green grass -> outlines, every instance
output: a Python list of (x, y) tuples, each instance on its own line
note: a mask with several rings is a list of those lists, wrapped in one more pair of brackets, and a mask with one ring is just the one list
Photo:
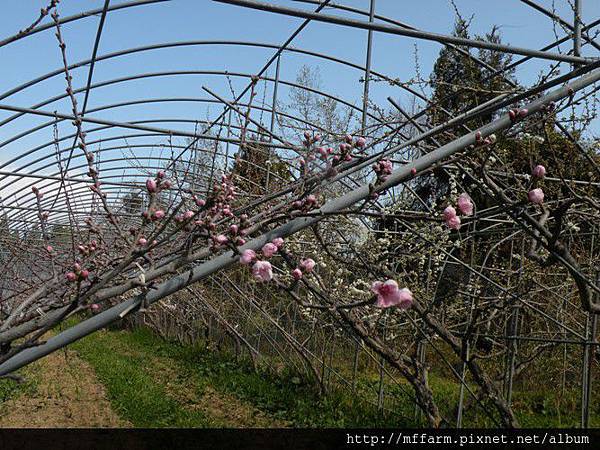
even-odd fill
[(156, 382), (148, 371), (148, 365), (146, 355), (140, 354), (124, 354), (114, 347), (115, 340), (119, 338), (119, 333), (102, 331), (94, 334), (74, 344), (73, 347), (83, 359), (92, 365), (100, 381), (105, 385), (111, 402), (120, 416), (129, 421), (136, 427), (206, 427), (215, 425), (202, 412), (186, 410), (173, 398), (168, 395), (163, 386)]
[(37, 384), (37, 380), (31, 377), (27, 377), (23, 383), (19, 383), (11, 379), (3, 378), (0, 379), (0, 408), (3, 403), (9, 400), (25, 394), (34, 394), (36, 389)]
[(198, 412), (190, 415), (190, 410), (170, 396), (151, 373), (154, 368), (151, 360), (158, 358), (169, 361), (176, 378), (185, 379), (188, 384), (192, 383), (200, 394), (207, 385), (218, 391), (229, 394), (252, 405), (272, 418), (288, 422), (290, 426), (305, 427), (398, 426), (398, 418), (380, 415), (375, 406), (359, 401), (350, 392), (334, 391), (325, 396), (320, 396), (313, 387), (294, 374), (276, 375), (265, 367), (256, 371), (246, 362), (238, 362), (226, 355), (217, 355), (197, 347), (181, 345), (163, 340), (144, 328), (131, 331), (102, 331), (89, 336), (72, 345), (79, 355), (93, 366), (100, 381), (105, 385), (111, 401), (118, 413), (135, 426), (148, 427), (163, 427), (190, 426), (197, 427), (222, 425)]
[(6, 378), (0, 378), (0, 412), (3, 412), (3, 403), (16, 398), (22, 395), (35, 395), (39, 381), (35, 372), (35, 366), (30, 366), (18, 372), (23, 378), (23, 382), (18, 382), (12, 379)]
[[(211, 352), (200, 347), (186, 346), (163, 340), (145, 328), (132, 331), (105, 331), (93, 334), (73, 345), (76, 351), (94, 367), (100, 380), (106, 387), (110, 398), (118, 413), (135, 426), (152, 427), (200, 427), (225, 425), (197, 410), (192, 410), (165, 390), (165, 382), (175, 385), (185, 384), (195, 390), (196, 398), (200, 398), (205, 388), (209, 386), (218, 392), (226, 393), (257, 408), (271, 418), (283, 421), (294, 427), (408, 427), (425, 425), (422, 416), (416, 416), (412, 390), (408, 384), (386, 382), (385, 407), (395, 413), (381, 414), (373, 404), (361, 400), (363, 392), (377, 393), (378, 377), (376, 372), (362, 372), (357, 383), (358, 394), (354, 395), (348, 387), (335, 387), (326, 395), (320, 396), (312, 384), (293, 373), (275, 373), (266, 366), (255, 370), (247, 361), (237, 361), (227, 354)], [(577, 426), (579, 422), (579, 394), (576, 388), (569, 390), (561, 398), (559, 390), (541, 386), (537, 389), (516, 389), (513, 396), (515, 413), (523, 427), (566, 427)], [(458, 383), (432, 371), (429, 381), (442, 415), (451, 421), (455, 420), (458, 397)], [(467, 426), (492, 427), (496, 424), (479, 406), (472, 405), (464, 413), (463, 424)], [(600, 426), (598, 405), (593, 407), (591, 418), (592, 426)], [(156, 374), (164, 370), (164, 363), (171, 368), (162, 378)], [(157, 359), (163, 361), (163, 367), (154, 363)], [(494, 411), (493, 407), (488, 404), (488, 411)], [(465, 391), (465, 401), (470, 395)]]

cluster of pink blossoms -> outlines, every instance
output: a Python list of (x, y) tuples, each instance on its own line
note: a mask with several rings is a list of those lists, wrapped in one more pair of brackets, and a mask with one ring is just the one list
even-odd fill
[(377, 176), (377, 182), (382, 182), (386, 180), (393, 171), (393, 166), (392, 162), (388, 159), (383, 159), (377, 162), (372, 165), (374, 171)]
[(316, 264), (312, 258), (301, 259), (299, 266), (295, 268), (292, 272), (292, 276), (295, 281), (300, 280), (303, 276), (304, 273), (308, 273), (312, 272)]
[(317, 207), (318, 207), (319, 203), (317, 197), (313, 194), (309, 194), (309, 195), (299, 200), (292, 202), (292, 209), (297, 210), (305, 211), (309, 211)]
[(520, 108), (514, 108), (510, 110), (509, 110), (508, 114), (510, 119), (512, 122), (516, 122), (518, 119), (522, 119), (526, 117), (529, 113), (528, 109), (524, 108), (518, 109)]
[[(165, 172), (160, 169), (154, 179), (147, 179), (145, 184), (147, 190), (151, 195), (155, 195), (164, 189), (170, 189), (172, 186), (172, 184), (169, 180), (165, 179)], [(141, 214), (145, 219), (151, 221), (157, 221), (162, 219), (166, 216), (164, 210), (160, 209), (156, 209), (152, 208), (151, 210), (145, 211)], [(136, 230), (134, 229), (129, 231), (132, 235), (136, 235)]]
[(336, 172), (334, 167), (344, 161), (350, 161), (354, 158), (353, 150), (358, 149), (363, 149), (366, 145), (366, 139), (362, 137), (355, 138), (350, 135), (345, 135), (344, 142), (339, 145), (339, 150), (337, 153), (333, 147), (320, 146), (313, 148), (313, 144), (316, 144), (323, 139), (319, 134), (312, 136), (310, 132), (306, 131), (304, 135), (303, 145), (307, 148), (306, 158), (299, 158), (299, 163), (306, 174), (307, 168), (307, 163), (318, 158), (327, 163), (327, 167), (326, 172), (328, 176), (333, 176)]
[[(450, 205), (445, 208), (443, 212), (443, 216), (447, 226), (451, 229), (455, 230), (459, 230), (461, 226), (461, 220), (457, 213), (456, 209)], [(459, 209), (462, 214), (468, 216), (473, 214), (474, 206), (471, 197), (466, 193), (462, 193), (459, 197), (457, 201), (457, 205)]]
[(475, 141), (477, 146), (481, 146), (490, 145), (495, 143), (497, 139), (495, 134), (490, 134), (487, 138), (483, 138), (481, 131), (478, 130), (475, 134)]
[(155, 179), (146, 179), (146, 187), (149, 193), (154, 194), (159, 192), (164, 189), (170, 189), (172, 185), (170, 181), (165, 179), (165, 171), (159, 170)]
[[(544, 191), (540, 188), (534, 188), (528, 192), (528, 199), (531, 203), (538, 204), (542, 204), (544, 199)], [(536, 165), (532, 171), (532, 176), (537, 179), (543, 179), (546, 174), (546, 168), (542, 165)]]
[[(256, 252), (251, 249), (247, 249), (242, 252), (240, 259), (240, 263), (244, 265), (252, 265), (252, 275), (257, 281), (266, 282), (273, 280), (273, 269), (271, 263), (265, 260), (259, 260)], [(292, 271), (292, 277), (296, 280), (302, 279), (303, 273), (308, 273), (312, 271), (316, 264), (312, 258), (302, 259), (297, 268)], [(285, 241), (281, 238), (276, 238), (270, 242), (265, 244), (261, 249), (262, 256), (266, 259), (273, 257), (283, 245)]]
[(413, 293), (407, 288), (400, 289), (396, 281), (389, 278), (386, 282), (378, 281), (374, 282), (371, 287), (371, 291), (377, 295), (376, 306), (380, 308), (387, 308), (396, 306), (402, 309), (407, 309), (411, 307), (413, 302)]
[(73, 266), (73, 271), (70, 271), (65, 274), (65, 277), (68, 282), (73, 282), (79, 280), (87, 280), (90, 274), (88, 270), (82, 268), (80, 264), (76, 262)]
[[(248, 265), (252, 264), (252, 275), (257, 281), (266, 282), (273, 280), (273, 271), (271, 263), (265, 260), (257, 260), (258, 256), (254, 250), (250, 249), (245, 249), (240, 258), (241, 264)], [(266, 244), (262, 247), (261, 252), (264, 258), (272, 258), (279, 250), (283, 246), (284, 242), (282, 238), (275, 238), (274, 240)]]

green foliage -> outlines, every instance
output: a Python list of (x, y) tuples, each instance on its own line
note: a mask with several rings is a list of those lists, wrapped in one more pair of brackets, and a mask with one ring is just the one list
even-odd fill
[[(504, 70), (511, 62), (511, 55), (481, 49), (477, 55), (472, 54), (471, 49), (463, 46), (443, 47), (434, 65), (431, 78), (433, 92), (432, 101), (436, 106), (429, 115), (432, 124), (436, 125), (446, 122), (448, 118), (447, 112), (454, 114), (471, 109), (488, 101), (511, 87), (510, 82), (514, 82), (513, 76), (514, 70)], [(469, 23), (460, 17), (455, 24), (453, 36), (470, 39), (468, 28)], [(476, 36), (477, 39), (499, 44), (502, 40), (496, 27), (484, 36)], [(479, 126), (490, 121), (493, 117), (489, 113), (470, 123), (471, 127)], [(475, 60), (476, 58), (486, 66), (484, 66)], [(505, 71), (498, 76), (499, 71)]]

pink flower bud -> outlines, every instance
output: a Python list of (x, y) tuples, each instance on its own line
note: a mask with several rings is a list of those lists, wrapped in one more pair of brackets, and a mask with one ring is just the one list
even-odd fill
[(162, 210), (158, 210), (154, 212), (152, 216), (155, 220), (159, 220), (165, 217), (165, 212)]
[(85, 280), (89, 277), (89, 271), (85, 269), (83, 269), (80, 273), (80, 277)]
[(272, 243), (278, 248), (279, 248), (283, 246), (284, 242), (283, 238), (279, 237), (278, 237), (274, 239), (273, 238)]
[(53, 247), (51, 245), (47, 245), (46, 247), (46, 251), (49, 253), (52, 253), (53, 251)]
[(461, 226), (461, 222), (460, 217), (456, 216), (453, 216), (446, 220), (446, 223), (449, 228), (455, 230), (459, 230)]
[(184, 220), (188, 220), (194, 217), (194, 212), (190, 210), (187, 210), (183, 215)]
[(444, 219), (447, 220), (448, 220), (453, 217), (456, 216), (456, 212), (455, 208), (451, 206), (447, 206), (444, 210), (443, 213)]
[(246, 265), (248, 265), (252, 263), (256, 258), (256, 253), (251, 249), (248, 249), (244, 250), (240, 258), (240, 263)]
[(538, 204), (542, 204), (544, 199), (544, 193), (542, 189), (540, 188), (536, 188), (528, 192), (528, 199), (531, 203)]
[(72, 282), (76, 280), (77, 279), (77, 275), (73, 272), (67, 272), (65, 275), (66, 279), (70, 282)]
[(264, 256), (268, 258), (273, 256), (278, 250), (277, 246), (272, 243), (268, 243), (263, 246), (261, 250)]
[(146, 187), (149, 193), (156, 193), (157, 191), (157, 185), (155, 180), (151, 179), (147, 179), (146, 182)]
[(90, 310), (94, 313), (98, 312), (100, 310), (100, 306), (97, 304), (95, 303), (90, 305)]
[(238, 233), (239, 228), (238, 225), (234, 224), (232, 224), (229, 228), (230, 233), (234, 235)]
[(544, 178), (546, 171), (545, 167), (542, 165), (536, 165), (533, 170), (532, 173), (533, 176), (537, 178)]
[(366, 144), (366, 139), (363, 137), (359, 137), (356, 141), (355, 145), (359, 148), (363, 148)]
[(300, 268), (307, 273), (312, 272), (316, 264), (314, 260), (310, 258), (306, 258), (308, 259), (303, 259), (300, 263)]
[(416, 168), (412, 167), (414, 168), (411, 168), (411, 174), (412, 176), (416, 176), (417, 172)]
[(473, 212), (474, 206), (470, 197), (467, 193), (464, 193), (459, 196), (457, 203), (460, 210), (462, 214), (467, 215), (471, 215)]
[(165, 172), (163, 170), (159, 170), (157, 173), (157, 178), (162, 179), (165, 177)]
[(145, 238), (141, 237), (140, 239), (139, 237), (138, 244), (141, 246), (146, 246), (147, 244), (147, 240)]
[(301, 279), (303, 275), (302, 271), (298, 268), (295, 268), (292, 272), (292, 276), (294, 280), (299, 280)]
[(229, 241), (228, 237), (222, 234), (218, 235), (214, 238), (215, 243), (219, 245), (224, 245)]

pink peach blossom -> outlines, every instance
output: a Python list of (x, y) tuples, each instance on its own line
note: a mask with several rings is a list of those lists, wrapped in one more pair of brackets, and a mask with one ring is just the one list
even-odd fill
[(443, 214), (444, 218), (446, 221), (450, 219), (451, 218), (456, 216), (456, 211), (454, 207), (452, 206), (448, 206), (444, 209)]
[(279, 237), (278, 237), (274, 239), (273, 238), (272, 243), (278, 248), (279, 248), (283, 246), (284, 242), (283, 238)]
[(459, 210), (460, 210), (462, 214), (467, 215), (472, 215), (474, 207), (474, 206), (470, 197), (467, 193), (462, 193), (459, 197), (457, 202)]
[(528, 192), (528, 198), (531, 203), (538, 204), (542, 204), (544, 199), (544, 193), (542, 189), (540, 188), (536, 188)]
[(247, 249), (242, 252), (242, 254), (240, 258), (240, 262), (241, 264), (248, 265), (252, 263), (256, 258), (256, 254), (254, 250), (250, 249)]
[(377, 296), (376, 306), (382, 308), (386, 308), (394, 306), (397, 306), (403, 309), (407, 309), (412, 305), (413, 297), (411, 292), (408, 288), (399, 289), (397, 282), (394, 280), (389, 279), (385, 282), (377, 281), (373, 283), (371, 289)]
[(316, 264), (314, 260), (310, 258), (306, 258), (308, 259), (303, 259), (300, 263), (300, 268), (306, 272), (312, 272)]
[(263, 246), (261, 250), (264, 256), (268, 258), (273, 256), (278, 250), (277, 246), (272, 243), (268, 243)]
[(461, 222), (460, 217), (456, 216), (452, 216), (446, 220), (446, 223), (449, 228), (455, 230), (459, 230), (461, 226)]
[(270, 263), (266, 261), (258, 261), (253, 264), (252, 270), (252, 274), (254, 278), (258, 281), (267, 282), (272, 280), (273, 276), (272, 267)]
[(219, 245), (224, 245), (229, 241), (228, 237), (222, 234), (218, 234), (214, 239), (215, 243), (216, 243)]

